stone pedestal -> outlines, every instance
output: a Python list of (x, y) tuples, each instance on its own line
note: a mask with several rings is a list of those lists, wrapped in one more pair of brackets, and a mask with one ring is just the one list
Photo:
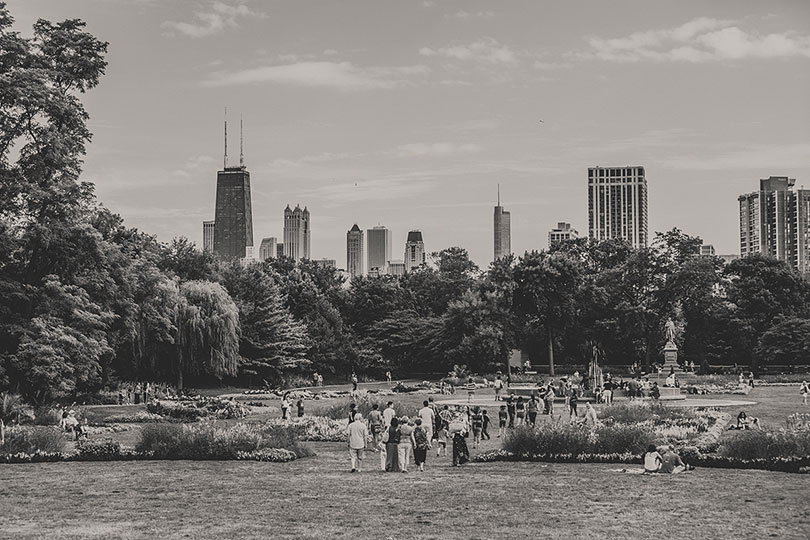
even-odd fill
[(678, 350), (676, 345), (672, 341), (668, 341), (664, 348), (664, 365), (662, 369), (662, 373), (666, 375), (670, 373), (670, 368), (673, 368), (677, 371), (681, 371), (677, 361), (678, 357)]

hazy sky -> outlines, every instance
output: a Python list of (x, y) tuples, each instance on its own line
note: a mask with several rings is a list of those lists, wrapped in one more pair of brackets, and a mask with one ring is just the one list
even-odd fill
[(286, 204), (308, 206), (312, 213), (312, 258), (333, 258), (345, 267), (346, 232), (356, 221), (363, 230), (382, 223), (393, 231), (394, 258), (401, 258), (408, 229), (422, 229), (428, 252), (460, 244), (481, 267), (487, 266), (493, 255), (492, 225), (497, 182), (501, 184), (501, 202), (512, 214), (512, 249), (517, 253), (546, 247), (548, 229), (565, 220), (587, 236), (587, 167), (645, 165), (648, 177), (650, 234), (676, 226), (715, 245), (719, 253), (738, 253), (738, 194), (758, 189), (758, 178), (786, 174), (810, 188), (810, 3), (806, 1), (537, 1), (381, 0), (353, 1), (9, 0), (17, 29), (28, 35), (34, 19), (82, 18), (94, 35), (110, 42), (107, 73), (99, 86), (84, 97), (94, 138), (87, 155), (84, 178), (95, 182), (100, 200), (132, 225), (167, 240), (182, 234), (201, 244), (202, 220), (214, 218), (216, 171), (222, 167), (224, 106), (229, 109), (231, 165), (238, 162), (238, 119), (244, 115), (245, 161), (251, 173), (255, 246), (266, 236), (282, 237), (282, 212)]

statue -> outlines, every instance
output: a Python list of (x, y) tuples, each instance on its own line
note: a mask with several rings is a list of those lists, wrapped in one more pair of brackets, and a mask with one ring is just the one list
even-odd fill
[(670, 317), (668, 318), (664, 326), (665, 330), (665, 336), (668, 343), (674, 343), (677, 336), (677, 332), (675, 324)]

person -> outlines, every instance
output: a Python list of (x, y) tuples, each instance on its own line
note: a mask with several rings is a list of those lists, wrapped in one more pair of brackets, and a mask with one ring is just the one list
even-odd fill
[(366, 425), (363, 421), (361, 414), (357, 413), (354, 417), (353, 421), (347, 426), (347, 437), (352, 469), (351, 470), (352, 473), (361, 471), (361, 465), (364, 458), (364, 451), (368, 435)]
[(578, 406), (578, 393), (576, 389), (572, 387), (569, 399), (569, 414), (571, 419), (574, 420), (577, 418), (578, 414), (577, 408)]
[(746, 383), (745, 379), (745, 375), (743, 371), (742, 370), (739, 374), (738, 382), (739, 386), (744, 386)]
[(431, 435), (431, 440), (436, 439), (438, 433), (439, 425), (439, 414), (440, 412), (438, 407), (434, 401), (434, 399), (432, 396), (428, 398), (428, 405), (433, 412), (433, 433), (428, 435)]
[(747, 415), (744, 410), (738, 414), (736, 426), (736, 429), (749, 429), (749, 421)]
[(476, 386), (474, 382), (472, 377), (469, 377), (468, 381), (466, 385), (466, 389), (468, 394), (468, 403), (472, 401), (474, 397)]
[(358, 388), (358, 379), (356, 374), (353, 370), (351, 377), (352, 389), (353, 392), (356, 392)]
[(596, 427), (598, 424), (598, 418), (595, 410), (589, 402), (586, 402), (586, 408), (584, 420), (585, 425), (592, 427)]
[(404, 416), (401, 421), (399, 427), (399, 441), (397, 449), (399, 464), (402, 472), (407, 473), (410, 460), (415, 444), (414, 435), (413, 433), (415, 429), (410, 420), (407, 416)]
[(143, 391), (144, 399), (144, 404), (148, 404), (150, 400), (150, 395), (152, 390), (151, 386), (149, 382), (145, 382)]
[(508, 416), (508, 427), (513, 429), (515, 418), (516, 408), (515, 401), (515, 397), (513, 393), (510, 393), (507, 397), (506, 401), (506, 405)]
[(395, 417), (396, 413), (393, 406), (393, 401), (388, 401), (382, 414), (385, 427), (391, 427), (392, 421)]
[(801, 384), (800, 389), (800, 393), (802, 397), (802, 404), (807, 406), (808, 402), (808, 394), (810, 394), (810, 386), (807, 381), (803, 381)]
[(675, 387), (676, 385), (676, 377), (673, 371), (665, 380), (664, 386), (667, 387)]
[(387, 370), (385, 374), (387, 383), (390, 385), (392, 381), (392, 375), (390, 370)]
[(468, 450), (464, 435), (466, 431), (466, 428), (462, 422), (454, 422), (451, 426), (450, 430), (453, 438), (452, 459), (453, 466), (458, 467), (469, 461), (469, 450)]
[(612, 404), (613, 394), (613, 387), (612, 383), (606, 382), (604, 387), (602, 390), (602, 402), (607, 405)]
[(653, 385), (650, 391), (650, 395), (654, 400), (658, 400), (660, 397), (660, 390), (657, 382), (653, 382)]
[(515, 406), (516, 425), (519, 426), (524, 423), (525, 415), (525, 410), (526, 412), (523, 396), (518, 396)]
[(494, 383), (495, 397), (495, 401), (501, 401), (501, 392), (504, 386), (504, 383), (502, 379), (500, 374), (497, 375)]
[(417, 418), (415, 422), (416, 425), (413, 433), (414, 447), (413, 445), (414, 461), (418, 471), (424, 471), (424, 465), (426, 460), (428, 449), (431, 449), (430, 441), (432, 429), (428, 430), (424, 426), (421, 418)]
[(318, 386), (319, 378), (318, 372), (317, 371), (313, 373), (312, 378), (313, 382), (313, 386), (317, 387)]
[(288, 392), (283, 395), (281, 403), (281, 411), (283, 420), (288, 420), (288, 416), (289, 412), (290, 404), (288, 400), (289, 392)]
[(749, 380), (748, 380), (750, 388), (754, 388), (754, 375), (753, 371), (750, 371), (749, 374)]
[(490, 440), (491, 437), (488, 432), (488, 429), (491, 423), (491, 420), (487, 413), (487, 410), (482, 410), (483, 422), (482, 435), (482, 439)]
[(673, 445), (665, 445), (662, 449), (661, 455), (662, 459), (662, 464), (660, 469), (660, 473), (675, 474), (688, 470), (689, 468), (682, 460), (680, 456), (675, 451)]
[(428, 434), (428, 438), (431, 439), (433, 438), (433, 433), (435, 418), (435, 414), (434, 410), (431, 406), (428, 400), (423, 401), (423, 406), (418, 412), (418, 416), (422, 422), (423, 429), (425, 429)]
[(124, 397), (123, 390), (119, 388), (118, 393), (118, 405), (123, 405), (124, 403)]
[(627, 392), (629, 400), (633, 400), (636, 398), (639, 391), (639, 384), (636, 380), (631, 378), (627, 384)]
[(449, 435), (448, 428), (448, 423), (443, 419), (439, 417), (438, 423), (440, 424), (438, 433), (436, 438), (437, 442), (437, 451), (436, 456), (438, 457), (442, 455), (446, 456), (447, 439)]
[(134, 390), (134, 396), (135, 400), (134, 401), (135, 404), (140, 404), (141, 392), (141, 387), (140, 383), (136, 383)]
[(539, 402), (536, 394), (532, 394), (529, 400), (527, 405), (528, 423), (533, 426), (536, 424), (536, 420), (539, 408)]
[(661, 455), (658, 452), (654, 444), (650, 444), (647, 449), (647, 452), (644, 454), (643, 459), (644, 473), (656, 473), (660, 471), (663, 463)]
[(555, 392), (552, 384), (549, 385), (544, 396), (544, 406), (545, 404), (544, 414), (553, 415), (553, 409), (555, 394)]
[(304, 416), (304, 405), (303, 400), (299, 399), (297, 402), (297, 415), (299, 418)]
[(80, 436), (82, 433), (82, 428), (78, 420), (76, 419), (74, 410), (70, 410), (64, 420), (64, 425), (66, 430), (73, 433), (75, 440), (78, 441)]
[(127, 403), (128, 405), (132, 404), (133, 400), (132, 399), (133, 388), (130, 384), (126, 386), (127, 398)]
[(398, 457), (398, 444), (400, 440), (399, 423), (397, 418), (393, 416), (384, 435), (383, 440), (385, 443), (386, 460), (385, 469), (386, 472), (400, 472), (400, 467)]
[(483, 429), (483, 416), (480, 411), (480, 407), (475, 406), (471, 418), (471, 422), (473, 437), (474, 448), (478, 448), (481, 440), (481, 436)]
[(374, 403), (368, 417), (368, 426), (371, 433), (374, 449), (378, 448), (379, 443), (381, 439), (384, 428), (384, 420), (382, 414), (379, 410), (379, 404)]
[(508, 416), (507, 409), (506, 405), (501, 405), (498, 412), (499, 424), (498, 438), (499, 438), (505, 435), (506, 425), (507, 427)]

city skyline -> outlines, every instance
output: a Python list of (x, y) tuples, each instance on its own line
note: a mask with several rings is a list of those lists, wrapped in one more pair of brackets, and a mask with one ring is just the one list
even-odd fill
[(422, 229), (430, 252), (456, 245), (466, 248), (477, 265), (486, 268), (492, 256), (491, 192), (501, 183), (503, 204), (511, 211), (512, 252), (543, 248), (548, 229), (562, 220), (581, 232), (587, 229), (586, 187), (581, 180), (589, 165), (644, 164), (649, 181), (649, 235), (677, 227), (715, 246), (718, 253), (736, 253), (739, 245), (738, 197), (760, 178), (784, 175), (810, 186), (810, 4), (801, 2), (742, 3), (685, 1), (644, 9), (646, 2), (515, 2), (507, 5), (484, 1), (315, 3), (200, 1), (159, 2), (10, 0), (16, 29), (27, 36), (35, 19), (86, 19), (88, 31), (110, 42), (110, 65), (98, 88), (84, 96), (94, 137), (88, 148), (82, 180), (94, 182), (100, 202), (124, 218), (126, 224), (157, 235), (162, 242), (184, 235), (203, 247), (201, 222), (212, 218), (214, 191), (210, 175), (222, 158), (221, 123), (224, 106), (244, 114), (245, 148), (251, 167), (254, 239), (280, 235), (284, 202), (305, 201), (317, 218), (311, 249), (312, 258), (343, 259), (343, 233), (355, 220), (364, 227), (383, 221), (394, 233), (393, 246), (403, 246), (407, 230)]

